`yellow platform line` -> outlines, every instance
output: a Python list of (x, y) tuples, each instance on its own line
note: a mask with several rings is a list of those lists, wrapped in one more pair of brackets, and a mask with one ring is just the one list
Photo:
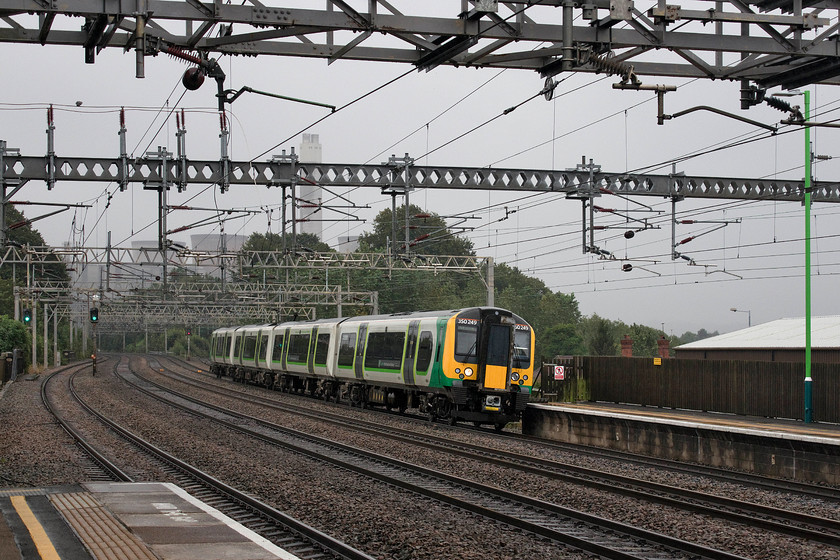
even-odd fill
[(61, 560), (46, 532), (29, 507), (24, 496), (11, 496), (11, 502), (21, 519), (26, 526), (40, 555), (42, 560)]

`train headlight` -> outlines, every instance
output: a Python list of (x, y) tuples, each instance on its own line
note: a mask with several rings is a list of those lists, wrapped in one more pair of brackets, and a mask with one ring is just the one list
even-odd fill
[(524, 382), (528, 380), (528, 376), (526, 373), (525, 376), (524, 374), (522, 378)]
[(518, 381), (520, 377), (519, 373), (517, 372), (513, 372), (511, 376), (512, 381)]
[(464, 371), (465, 375), (468, 376), (468, 377), (473, 375), (473, 369), (469, 367), (466, 367)]
[(455, 371), (456, 374), (460, 374), (461, 373), (461, 369), (460, 368), (456, 368)]

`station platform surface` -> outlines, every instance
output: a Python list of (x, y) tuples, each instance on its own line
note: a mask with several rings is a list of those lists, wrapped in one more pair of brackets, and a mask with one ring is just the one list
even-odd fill
[(4, 560), (220, 560), (296, 560), (296, 556), (280, 548), (174, 485), (166, 483), (110, 483), (90, 482), (72, 486), (41, 488), (0, 489), (0, 557)]
[(688, 427), (699, 428), (783, 439), (788, 439), (833, 445), (840, 445), (840, 425), (823, 423), (806, 423), (796, 420), (757, 417), (718, 413), (613, 403), (590, 402), (578, 403), (543, 403), (536, 406), (598, 416), (603, 416)]
[(522, 432), (526, 435), (568, 443), (598, 447), (682, 462), (688, 462), (816, 484), (825, 484), (840, 487), (840, 425), (713, 413), (699, 411), (596, 402), (574, 403), (529, 403), (523, 415)]

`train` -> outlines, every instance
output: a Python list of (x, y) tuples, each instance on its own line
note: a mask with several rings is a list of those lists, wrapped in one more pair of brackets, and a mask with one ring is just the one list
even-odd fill
[(518, 421), (529, 399), (534, 379), (534, 334), (530, 325), (518, 315), (497, 307), (472, 307), (445, 311), (411, 312), (219, 328), (212, 333), (210, 350), (211, 373), (277, 390), (309, 394), (322, 399), (347, 402), (352, 406), (365, 407), (382, 406), (402, 412), (409, 408), (416, 408), (431, 420), (471, 422), (477, 426), (491, 424), (499, 431), (509, 422)]

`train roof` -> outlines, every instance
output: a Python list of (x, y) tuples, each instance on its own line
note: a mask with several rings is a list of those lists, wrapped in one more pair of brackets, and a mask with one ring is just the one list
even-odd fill
[(435, 317), (450, 317), (468, 311), (477, 311), (498, 310), (510, 313), (518, 320), (525, 322), (523, 318), (516, 314), (502, 308), (485, 306), (483, 307), (469, 307), (445, 310), (402, 312), (398, 312), (389, 314), (367, 315), (337, 318), (329, 318), (301, 321), (288, 321), (258, 325), (245, 325), (220, 328), (215, 331), (229, 331), (242, 329), (265, 328), (271, 328), (281, 326), (300, 326), (326, 324), (332, 324), (338, 322), (351, 321), (356, 322), (389, 319), (419, 319)]

